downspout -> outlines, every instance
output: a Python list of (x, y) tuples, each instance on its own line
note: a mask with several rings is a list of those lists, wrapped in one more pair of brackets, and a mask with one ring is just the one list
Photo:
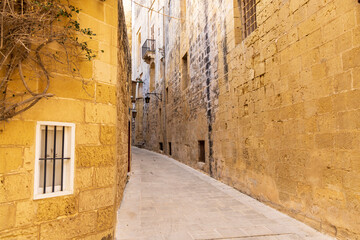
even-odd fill
[(168, 151), (167, 135), (166, 126), (166, 113), (167, 113), (166, 109), (167, 101), (166, 103), (167, 98), (166, 93), (166, 74), (165, 76), (166, 70), (166, 54), (165, 39), (166, 41), (165, 34), (165, 11), (164, 6), (165, 8), (165, 4), (164, 2), (163, 9), (163, 63), (160, 64), (163, 64), (163, 95), (162, 93), (163, 99), (163, 135), (164, 149), (164, 153), (167, 153)]

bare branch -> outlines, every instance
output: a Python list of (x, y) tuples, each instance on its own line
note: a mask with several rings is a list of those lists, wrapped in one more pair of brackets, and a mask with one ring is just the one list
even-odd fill
[[(5, 109), (0, 117), (0, 121), (5, 120), (11, 117), (13, 117), (27, 110), (33, 106), (40, 100), (43, 98), (53, 97), (55, 95), (51, 94), (40, 94), (33, 97), (17, 103), (12, 105), (9, 107), (5, 108)], [(19, 106), (26, 105), (26, 104), (30, 104), (29, 105), (20, 110), (16, 111), (16, 110)]]
[[(86, 42), (78, 40), (81, 35), (90, 36), (95, 36), (90, 28), (81, 28), (79, 23), (74, 15), (79, 13), (79, 9), (61, 0), (39, 0), (35, 1), (29, 0), (0, 0), (0, 26), (1, 30), (0, 39), (0, 68), (1, 72), (0, 81), (0, 121), (8, 119), (27, 110), (33, 106), (43, 98), (53, 97), (53, 94), (47, 93), (49, 89), (51, 81), (51, 66), (48, 61), (67, 65), (70, 74), (74, 76), (80, 72), (76, 64), (78, 60), (83, 59), (91, 60), (95, 55)], [(33, 78), (37, 81), (47, 81), (43, 88), (32, 89), (29, 85), (29, 81)], [(63, 49), (61, 52), (66, 56), (54, 54), (54, 49), (49, 45), (54, 42), (58, 43)], [(23, 84), (24, 90), (16, 84), (9, 84), (13, 81), (19, 81)], [(31, 77), (26, 78), (24, 70), (30, 70)], [(19, 77), (15, 74), (18, 69)], [(87, 92), (84, 85), (83, 89)]]

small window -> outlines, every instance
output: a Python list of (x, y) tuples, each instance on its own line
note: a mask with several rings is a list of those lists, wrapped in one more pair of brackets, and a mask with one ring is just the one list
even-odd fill
[(168, 103), (169, 99), (169, 90), (167, 86), (166, 88), (166, 103)]
[[(151, 31), (151, 39), (154, 40), (155, 38), (154, 24), (153, 26), (152, 24)], [(151, 10), (151, 12), (152, 12), (152, 11)]]
[(243, 29), (243, 37), (244, 39), (248, 36), (257, 28), (256, 13), (256, 0), (242, 0), (242, 9)]
[(143, 83), (141, 82), (139, 82), (137, 86), (137, 94), (136, 98), (143, 98)]
[(36, 132), (36, 153), (34, 179), (34, 199), (37, 199), (67, 195), (73, 193), (74, 171), (74, 157), (75, 135), (75, 124), (46, 122), (38, 122)]
[(149, 87), (149, 91), (152, 92), (155, 90), (155, 63), (151, 63), (150, 68), (150, 78)]
[(186, 28), (186, 9), (187, 11), (186, 7), (187, 9), (186, 2), (188, 0), (181, 0), (180, 6), (181, 16), (181, 28), (183, 32)]
[(169, 154), (171, 157), (172, 153), (172, 147), (171, 142), (167, 143), (169, 144)]
[(201, 162), (205, 162), (205, 141), (198, 141), (199, 153), (199, 160), (197, 161)]
[(181, 73), (182, 85), (182, 90), (185, 90), (188, 86), (189, 82), (189, 78), (188, 63), (188, 53), (184, 53), (186, 54), (182, 57), (182, 69)]
[(160, 141), (159, 146), (160, 151), (163, 151), (163, 143), (161, 142)]
[(160, 79), (163, 80), (164, 76), (164, 68), (165, 70), (164, 66), (164, 62), (160, 62)]
[(142, 40), (141, 37), (141, 33), (140, 31), (141, 29), (138, 30), (137, 41), (137, 66), (140, 66), (141, 62), (142, 51), (141, 44)]
[(235, 44), (238, 44), (242, 42), (242, 23), (240, 1), (238, 0), (233, 0), (233, 4), (234, 26), (234, 30)]

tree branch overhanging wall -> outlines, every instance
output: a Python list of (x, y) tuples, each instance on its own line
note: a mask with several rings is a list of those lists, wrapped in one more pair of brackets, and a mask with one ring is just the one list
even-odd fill
[(80, 62), (86, 60), (91, 61), (96, 55), (88, 45), (87, 41), (95, 36), (90, 28), (82, 28), (77, 20), (80, 9), (69, 4), (69, 2), (58, 0), (0, 0), (0, 121), (9, 119), (27, 110), (33, 106), (43, 98), (51, 97), (54, 95), (48, 92), (52, 76), (51, 72), (57, 71), (56, 67), (63, 65), (61, 68), (69, 72), (75, 77), (81, 77), (78, 66)]

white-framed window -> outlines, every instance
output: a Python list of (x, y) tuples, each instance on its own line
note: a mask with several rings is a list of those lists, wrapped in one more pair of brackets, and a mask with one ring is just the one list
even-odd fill
[(38, 199), (68, 195), (73, 193), (74, 179), (75, 135), (75, 124), (70, 123), (50, 122), (38, 122), (36, 128), (36, 147), (35, 160), (34, 183), (34, 199)]

